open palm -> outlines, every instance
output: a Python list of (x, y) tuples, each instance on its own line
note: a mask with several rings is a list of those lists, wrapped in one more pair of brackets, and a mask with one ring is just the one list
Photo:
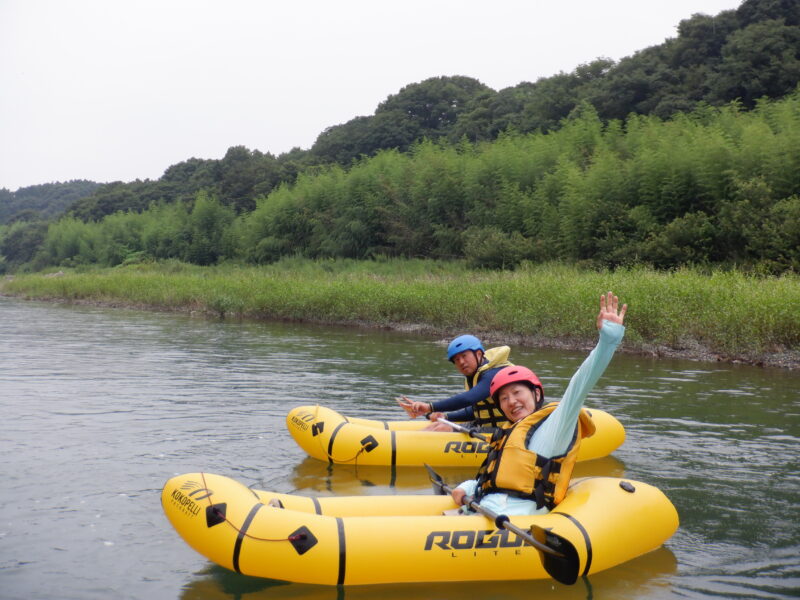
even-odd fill
[(597, 326), (600, 330), (603, 320), (605, 320), (623, 325), (624, 318), (627, 308), (627, 304), (623, 304), (620, 309), (618, 297), (610, 291), (600, 297), (600, 311), (597, 320)]

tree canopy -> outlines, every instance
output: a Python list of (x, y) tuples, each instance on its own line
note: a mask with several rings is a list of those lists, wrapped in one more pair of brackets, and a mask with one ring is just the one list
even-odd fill
[(21, 220), (25, 221), (58, 217), (69, 207), (81, 199), (89, 196), (101, 186), (97, 183), (84, 180), (74, 180), (69, 182), (59, 183), (51, 183), (20, 188), (14, 192), (0, 187), (0, 224)]
[[(564, 259), (591, 262), (601, 252), (607, 264), (624, 264), (632, 256), (663, 267), (692, 262), (768, 259), (775, 269), (794, 268), (794, 254), (776, 250), (795, 235), (787, 219), (796, 212), (796, 123), (797, 87), (800, 80), (800, 4), (794, 0), (745, 0), (739, 8), (714, 15), (695, 14), (679, 22), (678, 36), (615, 62), (601, 57), (564, 72), (496, 91), (468, 76), (440, 76), (407, 85), (379, 104), (374, 113), (326, 128), (308, 150), (297, 148), (276, 157), (240, 146), (230, 147), (222, 159), (190, 158), (167, 169), (159, 180), (108, 183), (74, 182), (0, 192), (0, 242), (8, 265), (33, 262), (118, 261), (131, 256), (175, 257), (205, 264), (229, 257), (263, 263), (285, 254), (358, 257), (402, 253), (410, 256), (469, 257), (475, 264), (503, 266), (526, 260)], [(111, 222), (116, 233), (77, 243), (72, 238), (102, 231)], [(743, 223), (749, 209), (766, 219), (760, 229)], [(614, 218), (597, 213), (599, 201), (612, 202)], [(69, 204), (64, 222), (51, 223), (45, 239), (41, 224), (59, 216)], [(220, 221), (223, 232), (209, 229), (209, 214)], [(106, 244), (119, 244), (117, 250), (95, 251)], [(141, 229), (122, 235), (123, 225)], [(156, 214), (164, 223), (150, 222)]]

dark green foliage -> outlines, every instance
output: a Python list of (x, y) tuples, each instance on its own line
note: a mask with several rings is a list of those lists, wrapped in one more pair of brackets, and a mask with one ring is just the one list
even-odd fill
[(190, 211), (183, 203), (171, 204), (155, 204), (149, 209), (142, 212), (117, 212), (97, 222), (85, 222), (70, 216), (44, 227), (39, 246), (34, 251), (6, 253), (6, 246), (13, 250), (21, 245), (14, 225), (0, 239), (0, 246), (8, 262), (13, 265), (31, 261), (34, 266), (73, 266), (91, 264), (110, 266), (155, 259), (177, 259), (202, 265), (210, 265), (233, 255), (232, 225), (236, 216), (233, 210), (204, 192), (199, 192)]
[(225, 235), (233, 220), (235, 215), (231, 209), (222, 205), (219, 201), (202, 192), (198, 196), (188, 220), (188, 236), (190, 241), (186, 253), (185, 260), (194, 264), (203, 265), (215, 264), (227, 251)]
[[(335, 164), (349, 168), (354, 162), (386, 150), (405, 152), (424, 139), (474, 142), (494, 140), (510, 132), (524, 133), (556, 131), (565, 118), (591, 104), (604, 125), (628, 119), (631, 114), (656, 116), (662, 119), (694, 110), (701, 104), (721, 107), (735, 100), (749, 110), (762, 97), (777, 98), (793, 92), (800, 79), (800, 4), (796, 0), (747, 0), (736, 10), (724, 11), (715, 16), (695, 14), (679, 23), (677, 37), (624, 58), (617, 63), (603, 57), (579, 66), (570, 73), (561, 73), (496, 91), (471, 78), (462, 76), (435, 77), (405, 86), (380, 104), (372, 115), (360, 116), (323, 130), (310, 150), (295, 149), (277, 157), (239, 146), (231, 147), (221, 160), (193, 159), (169, 167), (160, 180), (107, 184), (73, 205), (69, 214), (84, 220), (98, 220), (119, 210), (140, 212), (154, 203), (192, 202), (198, 191), (205, 190), (242, 215), (255, 209), (257, 199), (285, 183), (293, 183), (301, 172), (315, 173), (321, 166)], [(3, 214), (5, 190), (0, 190), (0, 224), (12, 214)]]
[(567, 118), (586, 95), (587, 90), (598, 81), (605, 77), (614, 64), (610, 59), (598, 59), (590, 63), (578, 66), (571, 74), (560, 73), (551, 77), (540, 79), (535, 85), (524, 107), (522, 117), (517, 129), (521, 131), (548, 131), (556, 129), (559, 125), (562, 119)]
[(158, 181), (136, 181), (128, 183), (116, 182), (101, 186), (91, 195), (80, 200), (71, 206), (68, 214), (84, 221), (97, 221), (118, 211), (142, 212), (155, 203), (166, 203), (181, 202), (191, 204), (198, 192), (204, 191), (219, 198), (238, 213), (253, 210), (257, 197), (268, 193), (281, 182), (292, 180), (298, 170), (296, 153), (287, 153), (282, 161), (269, 154), (249, 150), (242, 146), (230, 147), (222, 160), (205, 160), (193, 158), (169, 167)]
[[(277, 157), (235, 145), (219, 160), (192, 158), (168, 168), (160, 179), (101, 185), (73, 181), (76, 198), (64, 220), (52, 224), (43, 240), (40, 219), (56, 214), (19, 201), (21, 194), (0, 190), (0, 219), (17, 227), (0, 229), (6, 266), (97, 263), (111, 265), (141, 260), (175, 258), (205, 265), (231, 259), (266, 264), (287, 256), (367, 258), (400, 256), (467, 259), (475, 266), (498, 268), (557, 259), (607, 267), (645, 262), (665, 269), (692, 262), (755, 265), (773, 272), (797, 268), (797, 228), (793, 223), (800, 195), (800, 115), (797, 87), (800, 76), (800, 3), (793, 0), (747, 0), (737, 9), (710, 16), (697, 13), (679, 23), (677, 37), (615, 63), (602, 57), (573, 71), (495, 91), (468, 76), (436, 77), (406, 86), (380, 104), (375, 112), (326, 129), (308, 151), (297, 148)], [(40, 196), (52, 189), (38, 185)]]
[(190, 159), (167, 168), (161, 179), (162, 182), (200, 188), (211, 186), (214, 182), (214, 168), (217, 162), (213, 160), (206, 160), (194, 158)]
[(397, 94), (389, 96), (376, 110), (376, 115), (386, 112), (395, 112), (405, 115), (407, 119), (416, 124), (422, 136), (434, 139), (446, 135), (455, 124), (459, 116), (475, 96), (490, 89), (475, 79), (461, 76), (437, 77), (428, 79), (420, 83), (408, 85), (400, 90)]
[(613, 65), (613, 61), (601, 58), (589, 63), (578, 66), (572, 74), (562, 73), (538, 80), (534, 83), (526, 82), (495, 92), (488, 89), (477, 94), (468, 104), (449, 133), (448, 137), (453, 143), (464, 137), (471, 141), (492, 140), (508, 130), (519, 132), (549, 131), (558, 128), (562, 120), (570, 114), (586, 95), (588, 87), (606, 75)]
[(271, 262), (285, 256), (368, 258), (378, 256), (466, 257), (472, 266), (506, 268), (527, 260), (535, 262), (558, 259), (608, 266), (648, 263), (664, 269), (687, 264), (733, 263), (751, 266), (768, 259), (770, 272), (794, 268), (797, 253), (791, 246), (799, 228), (778, 221), (778, 215), (794, 215), (800, 190), (800, 95), (800, 91), (781, 102), (762, 102), (752, 113), (735, 104), (721, 109), (705, 107), (665, 122), (655, 117), (631, 117), (627, 122), (604, 125), (592, 106), (582, 102), (558, 130), (547, 134), (505, 135), (493, 143), (455, 145), (429, 142), (415, 146), (410, 153), (384, 152), (344, 170), (336, 168), (299, 180), (262, 200), (254, 213), (241, 217), (241, 255), (257, 262)]
[(311, 150), (313, 155), (323, 162), (330, 163), (347, 164), (361, 155), (370, 153), (367, 143), (369, 127), (371, 121), (370, 117), (361, 116), (353, 119), (344, 124), (333, 126), (326, 129), (320, 134)]
[(740, 22), (743, 27), (757, 22), (776, 19), (784, 19), (787, 25), (794, 26), (800, 26), (800, 4), (795, 0), (745, 0), (736, 11)]
[(137, 181), (130, 183), (116, 182), (104, 185), (91, 196), (76, 203), (70, 208), (68, 214), (84, 221), (95, 221), (119, 211), (132, 210), (139, 212), (145, 209), (150, 203), (147, 197), (157, 184), (148, 181), (144, 182)]
[(154, 259), (181, 259), (188, 256), (188, 250), (191, 240), (189, 222), (189, 211), (183, 203), (176, 204), (161, 204), (152, 206), (147, 212), (142, 215), (143, 220), (142, 233), (142, 248), (146, 254)]
[[(631, 116), (627, 121), (605, 124), (590, 103), (580, 102), (555, 132), (526, 134), (506, 133), (493, 142), (421, 142), (404, 153), (392, 149), (354, 163), (349, 169), (333, 166), (300, 175), (293, 185), (283, 185), (257, 200), (256, 209), (236, 214), (235, 207), (201, 191), (190, 202), (156, 203), (142, 212), (118, 212), (97, 222), (66, 218), (50, 225), (38, 255), (34, 247), (43, 230), (19, 221), (0, 234), (7, 264), (70, 265), (97, 263), (110, 266), (146, 259), (178, 259), (206, 266), (226, 259), (268, 264), (288, 256), (361, 259), (385, 257), (465, 258), (472, 267), (509, 268), (528, 260), (534, 263), (558, 260), (607, 267), (645, 263), (661, 268), (717, 264), (747, 266), (775, 273), (798, 268), (800, 225), (800, 94), (800, 90), (781, 101), (761, 101), (751, 112), (734, 103), (721, 109), (705, 106), (665, 121), (653, 116)], [(229, 161), (247, 166), (252, 155), (240, 148), (229, 153)]]
[(251, 151), (242, 146), (229, 148), (224, 158), (215, 167), (218, 174), (218, 194), (224, 203), (232, 207), (237, 213), (249, 211), (255, 209), (255, 198), (272, 190), (282, 179), (281, 169), (277, 162), (271, 154), (264, 155), (258, 151)]
[(62, 183), (52, 183), (19, 188), (15, 193), (5, 189), (0, 189), (0, 224), (22, 220), (29, 221), (41, 218), (51, 218), (59, 216), (71, 205), (80, 199), (91, 195), (101, 184), (83, 180), (76, 180)]
[(9, 268), (13, 268), (31, 261), (38, 251), (47, 233), (47, 224), (41, 221), (17, 221), (0, 232), (0, 252)]
[(532, 253), (533, 240), (526, 238), (516, 231), (507, 233), (496, 227), (471, 227), (464, 232), (464, 255), (469, 266), (476, 268), (504, 269), (518, 265), (522, 260)]
[(800, 80), (800, 27), (786, 25), (783, 19), (755, 23), (731, 34), (722, 50), (722, 60), (716, 73), (710, 80), (711, 95), (719, 98), (740, 99), (744, 106), (752, 107), (757, 99), (763, 97), (779, 97), (792, 91)]
[(699, 13), (681, 21), (678, 27), (678, 36), (670, 45), (671, 67), (677, 69), (695, 67), (701, 65), (716, 64), (720, 61), (722, 49), (726, 42), (727, 37), (739, 27), (739, 21), (735, 11), (725, 11), (716, 16), (711, 16)]
[(24, 209), (17, 212), (11, 217), (7, 221), (8, 224), (12, 224), (16, 222), (29, 222), (42, 220), (42, 214), (38, 211), (31, 209)]
[(661, 231), (639, 245), (639, 250), (642, 257), (646, 258), (647, 262), (658, 268), (676, 268), (683, 265), (709, 264), (714, 242), (714, 229), (713, 224), (709, 216), (702, 212), (694, 212), (673, 220)]
[(453, 142), (457, 142), (463, 138), (472, 141), (490, 140), (496, 138), (500, 132), (512, 126), (513, 122), (518, 121), (524, 105), (524, 100), (527, 90), (532, 84), (522, 84), (515, 88), (507, 88), (496, 93), (491, 90), (487, 90), (475, 96), (467, 105), (448, 135), (448, 139)]
[(73, 217), (65, 217), (54, 223), (50, 224), (41, 249), (37, 256), (36, 265), (42, 267), (47, 265), (70, 266), (99, 263), (98, 245), (100, 240), (99, 225), (92, 223), (86, 223)]
[(437, 139), (451, 134), (461, 114), (482, 94), (493, 93), (488, 87), (471, 78), (456, 76), (431, 78), (422, 82), (409, 85), (389, 97), (377, 107), (374, 115), (357, 117), (343, 124), (330, 127), (322, 132), (309, 152), (313, 157), (323, 162), (346, 165), (363, 156), (371, 156), (383, 149), (407, 150), (414, 142), (422, 138)]

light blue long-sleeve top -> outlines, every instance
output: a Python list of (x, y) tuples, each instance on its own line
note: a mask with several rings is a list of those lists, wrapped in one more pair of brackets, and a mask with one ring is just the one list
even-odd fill
[[(543, 457), (558, 456), (566, 452), (572, 439), (580, 411), (587, 396), (607, 367), (624, 334), (624, 326), (603, 319), (598, 343), (573, 376), (558, 406), (532, 435), (527, 448)], [(480, 500), (480, 505), (498, 514), (513, 515), (544, 514), (550, 511), (547, 507), (537, 509), (534, 501), (517, 498), (504, 493), (493, 493), (485, 496)], [(477, 480), (468, 480), (457, 486), (466, 492), (467, 496), (474, 496), (477, 484)]]

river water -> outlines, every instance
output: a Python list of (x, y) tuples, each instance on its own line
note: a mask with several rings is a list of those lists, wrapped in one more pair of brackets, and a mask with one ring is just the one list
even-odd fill
[[(586, 404), (612, 412), (627, 429), (626, 443), (610, 458), (587, 464), (585, 474), (610, 474), (644, 481), (660, 487), (677, 506), (682, 526), (662, 549), (568, 587), (551, 581), (379, 586), (334, 588), (284, 583), (241, 576), (211, 564), (182, 541), (161, 512), (160, 491), (167, 477), (199, 470), (227, 475), (258, 489), (309, 495), (428, 493), (423, 469), (404, 468), (391, 475), (386, 469), (325, 464), (305, 456), (288, 435), (284, 420), (289, 407), (317, 402), (353, 416), (402, 419), (392, 399), (401, 393), (423, 400), (448, 396), (462, 384), (446, 360), (441, 340), (415, 334), (277, 323), (211, 321), (183, 315), (59, 305), (0, 298), (0, 394), (3, 424), (0, 440), (0, 598), (9, 600), (123, 598), (158, 600), (322, 598), (641, 598), (788, 598), (800, 595), (800, 373), (724, 364), (646, 358), (618, 353)], [(513, 348), (512, 360), (535, 368), (551, 399), (558, 397), (585, 353)], [(472, 475), (468, 472), (445, 472), (451, 483)]]

